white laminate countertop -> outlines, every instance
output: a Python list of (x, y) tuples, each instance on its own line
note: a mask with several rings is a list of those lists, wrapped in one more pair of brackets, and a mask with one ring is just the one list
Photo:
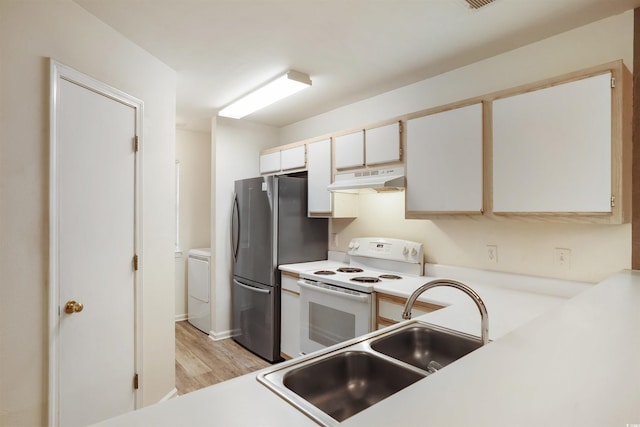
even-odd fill
[[(346, 426), (428, 425), (437, 426), (626, 426), (640, 423), (640, 272), (624, 270), (570, 299), (470, 283), (488, 305), (491, 343), (350, 418), (341, 423)], [(253, 373), (102, 422), (101, 427), (128, 426), (316, 426), (314, 422), (259, 383)], [(425, 300), (443, 302), (449, 307), (421, 316), (420, 320), (478, 335), (480, 322), (477, 309), (465, 295), (453, 289), (435, 288), (424, 293)], [(413, 289), (379, 289), (405, 297), (429, 277), (423, 277)]]

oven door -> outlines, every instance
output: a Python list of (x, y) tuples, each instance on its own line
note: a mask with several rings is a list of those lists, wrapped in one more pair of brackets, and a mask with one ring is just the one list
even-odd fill
[(372, 305), (373, 298), (371, 294), (357, 292), (306, 280), (297, 281), (300, 287), (301, 345), (302, 354), (306, 354), (370, 332), (373, 324)]

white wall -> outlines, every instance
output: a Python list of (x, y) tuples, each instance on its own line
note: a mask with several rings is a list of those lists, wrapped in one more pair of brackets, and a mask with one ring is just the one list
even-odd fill
[(154, 403), (172, 391), (174, 384), (174, 283), (173, 236), (174, 226), (173, 187), (176, 73), (71, 1), (26, 1), (0, 0), (0, 319), (0, 425), (25, 426), (46, 425), (48, 381), (48, 255), (49, 127), (49, 56), (144, 101), (143, 158), (142, 172), (143, 194), (142, 264), (143, 280), (143, 369), (141, 373), (143, 405)]
[(200, 132), (177, 129), (176, 134), (176, 158), (180, 163), (180, 197), (179, 210), (180, 247), (181, 253), (175, 255), (175, 320), (183, 320), (187, 318), (187, 262), (189, 249), (210, 247), (211, 205), (211, 132)]
[(230, 227), (233, 196), (234, 180), (259, 176), (259, 152), (263, 149), (278, 145), (278, 132), (276, 128), (254, 124), (245, 121), (221, 118), (214, 118), (212, 125), (212, 165), (216, 165), (212, 170), (212, 233), (211, 237), (212, 247), (212, 262), (215, 270), (212, 276), (213, 301), (212, 308), (212, 329), (211, 334), (216, 340), (230, 336), (231, 326), (231, 283), (232, 275), (231, 268), (232, 260), (230, 240), (231, 231)]
[[(345, 250), (350, 238), (355, 236), (378, 235), (418, 239), (424, 243), (427, 261), (588, 281), (597, 281), (610, 274), (631, 265), (631, 225), (607, 226), (564, 224), (535, 224), (514, 220), (497, 221), (484, 218), (429, 221), (425, 220), (404, 220), (402, 195), (360, 195), (360, 215), (355, 221), (331, 220), (332, 233), (338, 233), (339, 245), (329, 249)], [(631, 69), (633, 62), (633, 10), (624, 13), (399, 89), (281, 128), (280, 140), (283, 144), (353, 127), (365, 125), (404, 114), (477, 96), (620, 59)], [(571, 267), (560, 271), (553, 263), (552, 256), (555, 247), (572, 249)], [(486, 244), (498, 244), (498, 264), (489, 263), (486, 253)]]

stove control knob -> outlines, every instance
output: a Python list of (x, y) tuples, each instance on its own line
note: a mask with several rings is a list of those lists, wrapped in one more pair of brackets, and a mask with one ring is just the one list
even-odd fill
[(406, 245), (403, 249), (403, 252), (402, 252), (404, 256), (407, 256), (409, 252), (408, 246), (407, 248)]
[(413, 257), (417, 256), (418, 252), (416, 248), (412, 248), (411, 251), (411, 256), (415, 256)]
[(348, 245), (348, 249), (350, 249), (350, 250), (354, 248), (354, 242), (352, 241), (350, 241)]
[(358, 242), (355, 242), (354, 247), (355, 250), (359, 249), (360, 245)]

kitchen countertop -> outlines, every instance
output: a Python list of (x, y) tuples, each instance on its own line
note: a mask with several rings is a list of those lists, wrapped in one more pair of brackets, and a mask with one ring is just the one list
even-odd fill
[[(345, 426), (378, 426), (427, 424), (437, 426), (625, 426), (640, 422), (640, 271), (623, 271), (569, 299), (553, 296), (470, 283), (488, 305), (491, 343), (343, 422)], [(200, 426), (207, 425), (244, 426), (316, 426), (314, 422), (259, 383), (253, 373), (98, 423), (102, 427), (125, 426)], [(479, 335), (478, 309), (465, 295), (453, 289), (435, 288), (424, 293), (428, 300), (446, 303), (449, 307), (421, 316), (417, 319)], [(384, 289), (405, 296), (413, 289)], [(418, 286), (430, 278), (422, 277)]]

